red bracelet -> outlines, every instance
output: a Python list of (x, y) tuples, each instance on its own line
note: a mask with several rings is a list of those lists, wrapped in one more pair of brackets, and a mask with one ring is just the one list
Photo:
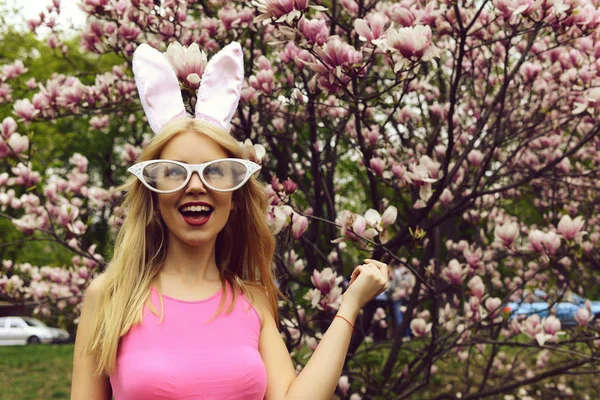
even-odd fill
[(335, 315), (335, 317), (337, 317), (341, 318), (347, 322), (352, 328), (353, 332), (355, 331), (354, 326), (349, 320), (344, 317), (340, 315)]

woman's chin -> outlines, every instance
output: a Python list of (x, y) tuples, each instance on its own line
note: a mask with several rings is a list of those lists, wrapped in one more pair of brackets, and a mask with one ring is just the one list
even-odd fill
[(181, 235), (176, 235), (176, 240), (180, 242), (182, 246), (197, 247), (203, 247), (207, 246), (212, 245), (216, 242), (216, 236), (208, 235), (204, 232), (199, 233), (189, 233)]

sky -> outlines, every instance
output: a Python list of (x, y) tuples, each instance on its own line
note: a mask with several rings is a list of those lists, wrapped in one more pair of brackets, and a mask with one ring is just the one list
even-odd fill
[[(71, 26), (80, 27), (85, 26), (86, 16), (77, 5), (78, 0), (61, 0), (61, 12), (59, 20), (62, 28), (66, 30)], [(41, 11), (45, 11), (47, 6), (53, 2), (50, 0), (7, 0), (6, 3), (20, 9), (25, 21), (38, 16)]]

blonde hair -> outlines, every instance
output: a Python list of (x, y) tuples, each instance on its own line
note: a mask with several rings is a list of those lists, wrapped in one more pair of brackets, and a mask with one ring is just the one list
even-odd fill
[[(87, 350), (97, 361), (97, 373), (109, 375), (114, 371), (119, 341), (133, 325), (141, 322), (143, 309), (146, 304), (156, 314), (149, 300), (152, 282), (157, 278), (166, 254), (166, 227), (160, 218), (155, 218), (155, 206), (153, 194), (136, 177), (132, 176), (118, 190), (126, 191), (123, 207), (127, 212), (124, 222), (115, 239), (114, 255), (105, 272), (105, 285), (99, 297), (93, 323), (92, 335)], [(228, 282), (233, 291), (233, 301), (227, 311), (232, 311), (239, 289), (246, 295), (250, 294), (244, 282), (260, 287), (268, 297), (273, 314), (277, 320), (277, 298), (281, 294), (276, 287), (272, 269), (272, 262), (275, 246), (275, 240), (268, 227), (266, 217), (267, 199), (264, 186), (253, 177), (232, 195), (236, 206), (223, 230), (219, 233), (216, 243), (216, 259), (224, 292)], [(178, 134), (189, 131), (204, 134), (224, 148), (231, 157), (242, 158), (242, 151), (237, 141), (225, 130), (202, 120), (187, 118), (178, 118), (168, 123), (158, 135), (147, 145), (138, 158), (139, 162), (158, 158), (168, 142)], [(223, 296), (217, 314), (223, 310), (227, 296)], [(161, 320), (163, 314), (161, 297)]]

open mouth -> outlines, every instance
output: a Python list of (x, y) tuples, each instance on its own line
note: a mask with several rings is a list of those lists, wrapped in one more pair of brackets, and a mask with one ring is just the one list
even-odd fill
[(203, 223), (207, 221), (211, 215), (214, 210), (212, 206), (208, 205), (190, 205), (186, 206), (182, 206), (179, 210), (183, 217), (186, 222), (191, 223)]

